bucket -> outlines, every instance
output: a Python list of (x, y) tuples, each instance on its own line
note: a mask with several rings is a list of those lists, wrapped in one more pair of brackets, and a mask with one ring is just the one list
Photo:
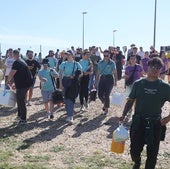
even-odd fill
[(124, 152), (125, 146), (125, 142), (116, 142), (114, 141), (114, 137), (112, 136), (111, 150), (111, 152), (112, 152), (120, 154)]
[(124, 94), (116, 92), (114, 92), (112, 96), (112, 98), (111, 103), (118, 106), (122, 106), (124, 102), (126, 97), (125, 96)]

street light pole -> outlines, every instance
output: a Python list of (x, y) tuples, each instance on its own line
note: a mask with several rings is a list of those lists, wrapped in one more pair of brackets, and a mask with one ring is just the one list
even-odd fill
[(1, 49), (1, 42), (0, 45), (0, 62), (1, 60), (1, 54), (2, 56)]
[(155, 49), (156, 39), (156, 21), (157, 7), (157, 0), (155, 0), (155, 5), (154, 18), (154, 31), (153, 44), (153, 45)]
[(115, 32), (118, 30), (113, 30), (113, 47), (115, 47)]
[(84, 51), (84, 15), (88, 13), (86, 12), (82, 12), (83, 18), (83, 29), (82, 42), (82, 48)]

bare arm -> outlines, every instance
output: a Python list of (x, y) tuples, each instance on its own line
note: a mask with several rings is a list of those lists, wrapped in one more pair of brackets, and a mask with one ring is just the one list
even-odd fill
[(116, 87), (117, 85), (117, 71), (118, 70), (114, 69), (113, 74), (114, 74), (114, 78), (115, 82), (114, 83)]
[(102, 47), (99, 47), (100, 53), (104, 54), (102, 53), (104, 53), (101, 48)]
[(59, 88), (62, 89), (63, 89), (62, 80), (62, 78), (63, 70), (60, 70), (59, 73), (59, 84), (60, 84)]
[(40, 81), (43, 82), (47, 82), (47, 79), (43, 77), (39, 76)]
[(16, 74), (17, 70), (14, 70), (12, 69), (9, 74), (8, 76), (8, 80), (6, 81), (11, 82), (12, 81), (15, 74)]
[(3, 80), (5, 77), (6, 67), (5, 65), (3, 72)]
[(170, 113), (168, 116), (164, 117), (161, 121), (161, 125), (163, 126), (167, 124), (170, 120)]
[(50, 73), (51, 76), (55, 78), (58, 78), (59, 76), (59, 74), (55, 71), (51, 70)]
[(133, 99), (128, 99), (128, 101), (127, 101), (125, 106), (121, 117), (120, 116), (120, 121), (123, 121), (125, 117), (129, 111), (132, 107), (134, 103), (135, 100)]
[(95, 86), (96, 88), (97, 86), (97, 82), (99, 81), (100, 73), (99, 68), (96, 75)]

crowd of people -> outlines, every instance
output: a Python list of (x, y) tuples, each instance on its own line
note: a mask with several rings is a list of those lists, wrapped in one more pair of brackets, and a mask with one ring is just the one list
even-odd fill
[[(74, 49), (73, 45), (68, 51), (58, 51), (55, 53), (52, 49), (44, 59), (40, 60), (37, 59), (32, 50), (27, 50), (26, 55), (26, 59), (22, 59), (22, 55), (18, 49), (14, 50), (10, 48), (7, 52), (4, 71), (5, 87), (7, 90), (14, 82), (16, 89), (16, 93), (19, 124), (27, 124), (27, 106), (32, 105), (31, 99), (32, 99), (35, 82), (37, 77), (39, 77), (40, 83), (40, 89), (47, 118), (54, 119), (54, 103), (52, 99), (52, 95), (55, 90), (62, 90), (64, 97), (64, 103), (62, 103), (65, 107), (67, 117), (66, 121), (70, 123), (74, 123), (74, 105), (77, 97), (79, 96), (80, 107), (80, 111), (89, 108), (89, 94), (95, 89), (100, 100), (101, 101), (103, 114), (105, 115), (109, 112), (110, 102), (110, 98), (109, 97), (114, 86), (117, 86), (117, 81), (121, 80), (124, 76), (124, 86), (129, 96), (120, 121), (125, 119), (127, 114), (131, 111), (133, 103), (136, 102), (134, 114), (132, 121), (131, 134), (130, 133), (131, 143), (131, 155), (132, 159), (135, 163), (132, 169), (137, 169), (140, 167), (141, 159), (140, 155), (143, 149), (144, 144), (147, 144), (147, 159), (145, 169), (154, 169), (156, 164), (156, 160), (159, 148), (161, 128), (161, 125), (164, 125), (170, 121), (170, 115), (162, 119), (161, 118), (161, 109), (165, 102), (170, 100), (170, 54), (163, 50), (159, 52), (152, 46), (150, 47), (150, 51), (143, 51), (143, 47), (137, 47), (133, 43), (128, 50), (121, 51), (120, 47), (109, 47), (105, 50), (103, 50), (99, 47), (93, 46), (88, 49), (83, 50), (80, 48)], [(164, 82), (166, 76), (168, 83)], [(145, 126), (147, 122), (149, 126)], [(122, 73), (124, 69), (124, 74)]]

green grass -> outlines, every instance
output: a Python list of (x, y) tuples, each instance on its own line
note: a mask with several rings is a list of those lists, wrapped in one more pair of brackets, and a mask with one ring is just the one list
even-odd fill
[(4, 150), (6, 151), (0, 150), (0, 162), (3, 162), (8, 160), (13, 154), (11, 151)]
[(8, 150), (12, 151), (19, 150), (17, 151), (28, 149), (32, 144), (32, 142), (30, 140), (26, 141), (22, 141), (18, 140), (20, 141), (16, 140), (17, 139), (13, 136), (9, 137), (10, 136), (6, 136), (2, 138), (0, 138), (0, 147), (2, 144), (8, 148)]
[(57, 146), (59, 145), (53, 147), (49, 150), (52, 152), (58, 153), (58, 152), (66, 150), (64, 146)]
[(18, 166), (14, 165), (10, 165), (6, 163), (2, 163), (4, 164), (0, 164), (0, 169), (49, 169), (39, 164), (29, 164)]
[[(5, 135), (4, 137), (0, 138), (0, 169), (50, 169), (54, 168), (50, 166), (50, 162), (52, 155), (56, 155), (53, 153), (58, 153), (63, 154), (63, 167), (65, 167), (61, 169), (106, 169), (104, 168), (113, 169), (128, 169), (132, 168), (132, 161), (130, 160), (128, 161), (124, 159), (121, 159), (121, 155), (111, 154), (105, 154), (101, 151), (97, 151), (93, 152), (92, 151), (90, 155), (85, 155), (78, 152), (71, 152), (74, 154), (69, 154), (66, 152), (71, 150), (69, 148), (64, 146), (64, 145), (59, 144), (52, 147), (46, 152), (50, 155), (42, 154), (44, 150), (40, 150), (39, 154), (37, 155), (32, 155), (31, 152), (31, 146), (33, 142), (30, 138), (24, 141), (17, 139), (17, 137), (13, 136)], [(18, 151), (18, 153), (25, 154), (24, 157), (24, 163), (17, 164), (13, 164), (14, 161), (12, 157), (14, 156), (16, 151)], [(159, 156), (162, 159), (169, 164), (170, 154), (169, 152), (165, 152)], [(141, 169), (144, 169), (146, 157), (146, 150), (144, 149), (142, 153), (142, 162)], [(164, 169), (168, 169), (166, 168), (164, 163), (163, 165), (160, 159), (157, 164), (157, 169), (162, 169), (161, 166), (164, 166)], [(56, 169), (57, 169), (57, 162), (55, 168)]]
[[(84, 157), (81, 155), (72, 155), (65, 157), (64, 162), (64, 163), (68, 165), (68, 168), (66, 169), (102, 169), (106, 168), (123, 169), (127, 169), (132, 168), (132, 163), (130, 162), (126, 163), (126, 161), (122, 160), (121, 162), (119, 159), (115, 159), (113, 156), (105, 155), (101, 154), (103, 153), (94, 153), (93, 155), (89, 156), (84, 156)], [(78, 165), (77, 163), (78, 160)]]
[(45, 156), (47, 155), (43, 156), (35, 156), (29, 155), (25, 155), (24, 157), (26, 161), (31, 162), (46, 162), (50, 160), (50, 156)]

